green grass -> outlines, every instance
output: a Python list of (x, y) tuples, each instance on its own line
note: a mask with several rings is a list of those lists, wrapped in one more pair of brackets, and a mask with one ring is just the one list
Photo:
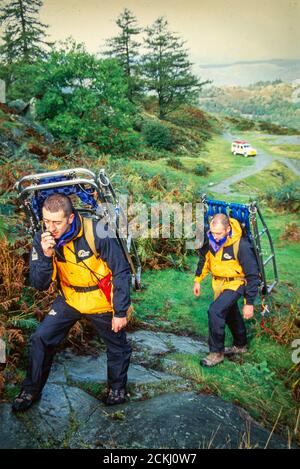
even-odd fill
[(267, 209), (262, 206), (263, 215), (271, 234), (275, 249), (275, 253), (278, 267), (279, 278), (283, 286), (283, 290), (287, 290), (285, 285), (289, 284), (293, 286), (295, 292), (300, 292), (299, 262), (299, 243), (286, 240), (281, 240), (280, 237), (285, 233), (286, 227), (289, 224), (298, 221), (297, 215), (292, 213), (276, 213), (276, 210)]
[[(206, 150), (200, 153), (199, 157), (181, 156), (179, 158), (185, 168), (177, 170), (167, 165), (167, 158), (161, 158), (153, 161), (130, 160), (123, 164), (123, 169), (137, 176), (146, 174), (149, 179), (155, 176), (159, 175), (171, 182), (173, 187), (179, 189), (183, 186), (187, 186), (193, 191), (204, 191), (209, 187), (209, 183), (217, 183), (230, 176), (235, 172), (253, 165), (253, 161), (249, 159), (237, 159), (232, 157), (230, 149), (230, 143), (223, 140), (220, 136), (216, 136), (210, 141), (206, 143)], [(212, 171), (205, 177), (196, 175), (194, 171), (197, 165), (202, 162), (208, 163)], [(141, 191), (143, 187), (142, 180), (140, 186)]]
[(210, 391), (225, 400), (233, 402), (245, 408), (254, 419), (258, 420), (268, 428), (272, 428), (279, 414), (281, 414), (276, 432), (280, 431), (288, 440), (288, 430), (295, 428), (297, 416), (295, 405), (289, 391), (286, 386), (282, 374), (289, 366), (290, 350), (284, 350), (282, 346), (272, 344), (262, 338), (251, 341), (251, 351), (235, 362), (226, 358), (223, 364), (212, 369), (200, 368), (199, 363), (199, 356), (173, 354), (172, 359), (177, 361), (177, 373), (193, 381), (199, 392)]
[(240, 191), (246, 193), (247, 191), (252, 194), (261, 195), (267, 191), (275, 190), (281, 186), (297, 180), (298, 179), (296, 175), (282, 163), (277, 161), (273, 161), (272, 163), (263, 170), (253, 175), (248, 177), (241, 181), (237, 183), (232, 185), (232, 189), (236, 191)]
[(78, 381), (70, 380), (68, 378), (68, 384), (72, 386), (75, 386), (81, 389), (94, 397), (95, 397), (99, 399), (104, 396), (106, 389), (106, 385), (101, 383), (91, 382)]
[[(277, 146), (272, 145), (272, 150), (277, 154), (293, 158), (297, 158), (300, 159), (300, 145), (298, 144), (281, 144), (279, 145), (275, 145)], [(269, 142), (272, 144), (272, 141)]]
[(203, 287), (203, 295), (200, 301), (194, 297), (192, 290), (194, 277), (192, 269), (196, 266), (197, 258), (195, 257), (188, 259), (192, 270), (188, 273), (172, 269), (168, 269), (157, 271), (145, 271), (143, 277), (143, 285), (145, 289), (142, 293), (133, 293), (134, 306), (137, 313), (137, 318), (144, 321), (146, 320), (154, 323), (158, 329), (162, 326), (165, 330), (182, 333), (195, 335), (207, 335), (207, 309), (211, 296), (211, 289), (209, 281)]
[(275, 135), (273, 139), (260, 132), (247, 131), (249, 132), (240, 132), (241, 138), (244, 138), (250, 142), (252, 146), (258, 149), (258, 157), (260, 148), (265, 151), (271, 155), (276, 156), (296, 159), (300, 159), (300, 145), (296, 144), (278, 144), (272, 143), (279, 137)]
[(232, 156), (231, 151), (231, 143), (225, 140), (220, 136), (219, 136), (208, 142), (207, 147), (207, 161), (214, 168), (214, 172), (210, 178), (210, 182), (217, 183), (222, 182), (222, 180), (227, 178), (240, 171), (253, 165), (253, 160), (245, 158), (236, 158)]

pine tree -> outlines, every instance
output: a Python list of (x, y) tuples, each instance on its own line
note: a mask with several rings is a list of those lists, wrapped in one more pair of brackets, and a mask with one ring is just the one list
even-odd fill
[(45, 56), (45, 46), (49, 46), (52, 44), (45, 40), (46, 36), (46, 28), (49, 27), (38, 20), (38, 16), (40, 9), (43, 4), (43, 0), (12, 0), (5, 4), (3, 0), (0, 9), (0, 25), (4, 31), (2, 38), (3, 43), (0, 48), (0, 54), (4, 63), (9, 64), (16, 62), (32, 63), (38, 58)]
[(189, 60), (187, 51), (184, 47), (184, 42), (176, 34), (172, 33), (168, 30), (168, 21), (163, 17), (159, 17), (152, 26), (146, 28), (147, 36), (145, 40), (145, 47), (147, 51), (143, 57), (143, 70), (146, 88), (149, 92), (153, 92), (157, 95), (159, 108), (159, 116), (162, 120), (171, 112), (176, 109), (182, 104), (193, 102), (197, 98), (202, 86), (208, 82), (199, 82), (199, 80), (191, 71), (192, 64)]
[(132, 102), (135, 95), (137, 94), (141, 87), (141, 82), (139, 72), (139, 49), (140, 43), (134, 39), (142, 31), (137, 25), (137, 20), (131, 11), (125, 8), (116, 21), (117, 26), (121, 29), (120, 34), (106, 41), (107, 49), (105, 55), (118, 60), (127, 78), (128, 88), (128, 97)]

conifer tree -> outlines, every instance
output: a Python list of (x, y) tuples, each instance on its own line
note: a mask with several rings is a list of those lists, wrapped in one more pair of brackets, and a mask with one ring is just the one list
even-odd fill
[(40, 9), (43, 4), (43, 0), (11, 0), (7, 2), (3, 0), (0, 3), (0, 25), (3, 30), (2, 41), (0, 48), (0, 53), (3, 63), (8, 64), (21, 61), (27, 63), (31, 63), (45, 55), (45, 47), (52, 45), (46, 39), (46, 32), (47, 26), (39, 21), (38, 17)]
[(107, 50), (105, 51), (105, 55), (118, 60), (127, 78), (128, 88), (128, 97), (131, 101), (141, 88), (141, 83), (139, 69), (139, 49), (140, 43), (135, 39), (141, 33), (141, 28), (138, 27), (136, 18), (131, 11), (125, 8), (116, 21), (117, 26), (121, 29), (120, 33), (116, 36), (111, 38), (106, 41)]
[(147, 35), (145, 39), (145, 44), (146, 52), (143, 57), (143, 71), (145, 79), (145, 84), (147, 91), (155, 93), (158, 99), (159, 112), (159, 116), (162, 120), (171, 112), (176, 109), (182, 104), (186, 104), (195, 101), (202, 87), (207, 81), (201, 83), (197, 77), (191, 71), (192, 64), (189, 59), (187, 50), (184, 47), (184, 42), (176, 34), (172, 33), (168, 30), (168, 21), (163, 17), (159, 17), (150, 27), (146, 28)]

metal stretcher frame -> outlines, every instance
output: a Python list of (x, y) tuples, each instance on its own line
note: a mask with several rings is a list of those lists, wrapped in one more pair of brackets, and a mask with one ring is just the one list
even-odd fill
[[(15, 184), (15, 188), (18, 193), (18, 198), (19, 206), (25, 213), (30, 226), (28, 230), (32, 237), (41, 227), (41, 218), (34, 209), (33, 204), (33, 200), (41, 191), (45, 191), (44, 194), (56, 192), (64, 193), (63, 191), (70, 187), (70, 192), (80, 197), (83, 193), (88, 200), (83, 201), (87, 204), (92, 205), (92, 208), (76, 209), (80, 212), (89, 213), (89, 216), (93, 216), (100, 220), (105, 216), (116, 235), (118, 241), (129, 263), (131, 270), (133, 287), (137, 290), (141, 290), (141, 265), (137, 250), (136, 245), (130, 233), (127, 239), (121, 237), (119, 231), (119, 218), (124, 215), (121, 210), (117, 197), (104, 168), (100, 169), (98, 176), (93, 172), (87, 169), (81, 168), (75, 168), (73, 169), (61, 170), (43, 173), (31, 174), (20, 178)], [(98, 194), (96, 199), (94, 193)]]
[[(217, 213), (223, 213), (235, 218), (240, 222), (252, 245), (257, 259), (261, 277), (261, 288), (262, 294), (270, 294), (273, 289), (277, 284), (279, 280), (274, 247), (270, 232), (264, 220), (261, 212), (256, 201), (254, 201), (248, 204), (229, 203), (222, 201), (207, 199), (205, 194), (200, 195), (205, 208), (205, 223), (207, 224), (209, 215), (210, 217)], [(270, 254), (264, 261), (261, 239), (265, 234), (267, 237), (270, 249)], [(265, 267), (272, 261), (273, 278), (269, 284), (266, 276), (266, 271)], [(258, 219), (261, 223), (263, 228), (259, 232), (258, 223)]]

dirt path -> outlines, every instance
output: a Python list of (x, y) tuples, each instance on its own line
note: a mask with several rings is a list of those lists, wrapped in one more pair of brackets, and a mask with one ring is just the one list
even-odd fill
[[(236, 183), (248, 177), (261, 171), (275, 160), (279, 161), (284, 164), (296, 175), (300, 178), (300, 168), (299, 161), (288, 158), (284, 158), (276, 156), (273, 156), (261, 149), (257, 148), (258, 152), (258, 156), (253, 159), (253, 166), (246, 169), (243, 169), (238, 173), (224, 180), (220, 183), (213, 186), (212, 190), (220, 194), (235, 194), (230, 188), (231, 185)], [(228, 133), (224, 133), (223, 138), (229, 142), (232, 142), (235, 138), (232, 134)], [(242, 157), (241, 155), (236, 157)]]

